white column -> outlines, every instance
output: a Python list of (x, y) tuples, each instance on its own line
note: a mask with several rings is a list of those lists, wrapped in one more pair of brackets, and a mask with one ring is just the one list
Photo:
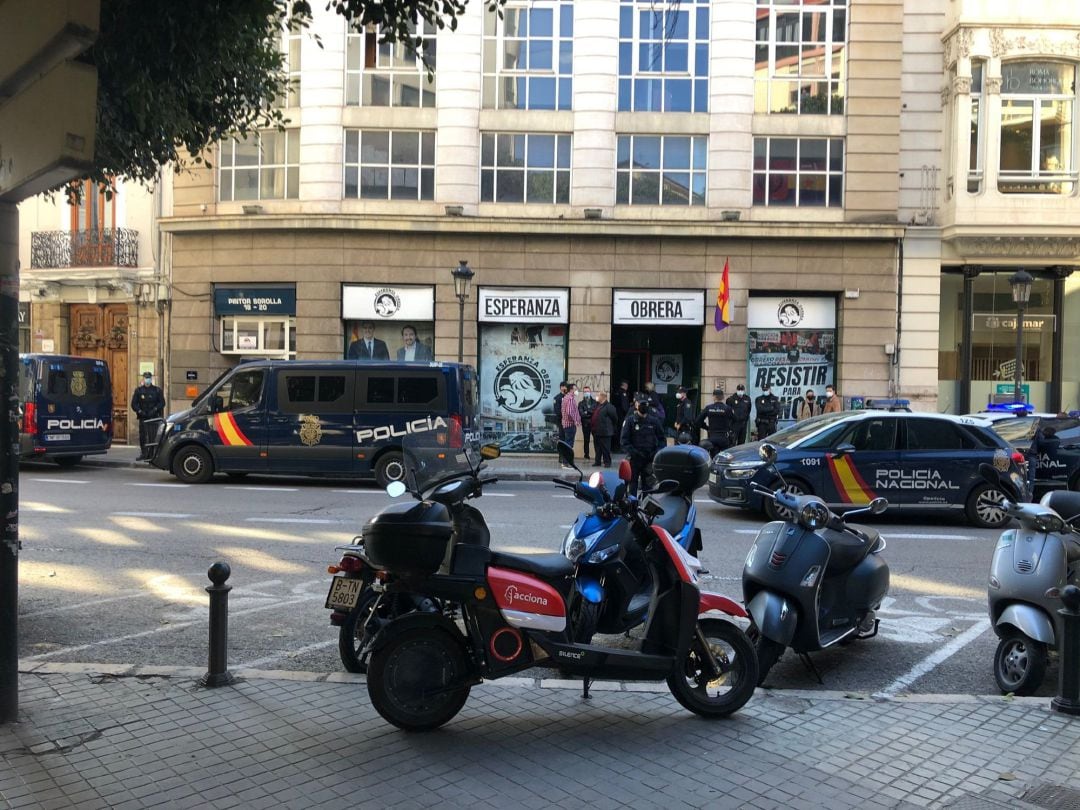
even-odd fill
[(755, 0), (718, 0), (712, 3), (709, 91), (710, 129), (708, 164), (708, 199), (710, 209), (750, 209), (752, 202), (752, 157), (753, 143), (752, 124), (754, 101)]
[(574, 4), (574, 46), (573, 99), (574, 123), (571, 186), (571, 201), (575, 206), (592, 207), (613, 206), (615, 202), (615, 175), (617, 140), (616, 125), (618, 90), (619, 3), (612, 0), (577, 0)]
[(475, 213), (475, 207), (479, 202), (479, 186), (480, 143), (479, 122), (481, 103), (481, 67), (483, 16), (486, 12), (485, 3), (468, 3), (455, 31), (444, 30), (439, 33), (436, 77), (437, 87), (437, 125), (435, 199), (438, 203), (472, 207), (465, 213)]

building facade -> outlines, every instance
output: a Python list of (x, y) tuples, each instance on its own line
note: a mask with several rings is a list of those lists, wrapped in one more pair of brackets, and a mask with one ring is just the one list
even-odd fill
[[(905, 4), (900, 0), (719, 0), (661, 4), (629, 0), (509, 0), (502, 18), (471, 2), (455, 31), (421, 32), (432, 74), (407, 47), (379, 44), (376, 32), (347, 32), (341, 18), (318, 10), (310, 32), (282, 36), (295, 86), (285, 102), (289, 126), (255, 141), (224, 141), (210, 155), (210, 165), (170, 179), (164, 195), (162, 257), (172, 296), (167, 395), (176, 410), (243, 356), (326, 358), (368, 353), (366, 336), (385, 344), (387, 357), (457, 359), (460, 315), (451, 272), (464, 259), (476, 274), (463, 312), (464, 360), (479, 367), (485, 427), (493, 434), (518, 434), (535, 450), (552, 430), (551, 399), (563, 378), (605, 389), (625, 378), (635, 390), (652, 381), (667, 398), (682, 384), (709, 402), (713, 388), (746, 382), (753, 395), (766, 383), (794, 410), (807, 389), (834, 383), (850, 398), (912, 394), (928, 408), (937, 402), (935, 332), (929, 318), (901, 332), (900, 301), (924, 308), (935, 291), (902, 289), (905, 228), (900, 224), (901, 84)], [(731, 285), (730, 326), (714, 328), (717, 292), (726, 263)], [(911, 374), (904, 369), (905, 339), (918, 359)]]

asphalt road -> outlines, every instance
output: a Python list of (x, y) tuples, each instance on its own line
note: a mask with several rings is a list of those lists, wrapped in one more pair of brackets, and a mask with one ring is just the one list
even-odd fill
[[(323, 606), (329, 582), (325, 567), (338, 559), (334, 546), (346, 543), (389, 498), (372, 485), (257, 477), (190, 487), (155, 469), (73, 468), (26, 464), (21, 475), (20, 656), (25, 661), (67, 661), (202, 666), (206, 661), (208, 565), (222, 559), (232, 566), (230, 605), (230, 664), (269, 669), (340, 670), (336, 633)], [(892, 585), (877, 638), (814, 654), (823, 685), (790, 652), (775, 668), (766, 685), (777, 688), (828, 689), (860, 693), (997, 693), (991, 670), (996, 639), (986, 618), (985, 579), (997, 533), (934, 517), (934, 523), (878, 519), (875, 525), (886, 535)], [(505, 482), (491, 488), (478, 504), (486, 514), (497, 549), (521, 551), (554, 551), (583, 504), (547, 483)], [(741, 565), (764, 518), (720, 507), (700, 493), (697, 505), (704, 541), (705, 586), (741, 600)], [(1041, 694), (1054, 695), (1058, 669), (1052, 664)]]

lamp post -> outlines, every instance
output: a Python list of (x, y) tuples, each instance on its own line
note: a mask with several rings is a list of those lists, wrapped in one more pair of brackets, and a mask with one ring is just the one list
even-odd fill
[(474, 271), (468, 267), (466, 260), (459, 260), (459, 266), (451, 270), (454, 283), (455, 294), (459, 303), (459, 329), (458, 352), (458, 363), (463, 362), (463, 339), (464, 309), (465, 301), (468, 296), (470, 284), (474, 276)]
[(1013, 300), (1017, 307), (1016, 340), (1016, 347), (1014, 381), (1014, 402), (1022, 402), (1022, 384), (1023, 324), (1024, 310), (1030, 298), (1031, 289), (1034, 278), (1031, 274), (1021, 268), (1009, 278)]

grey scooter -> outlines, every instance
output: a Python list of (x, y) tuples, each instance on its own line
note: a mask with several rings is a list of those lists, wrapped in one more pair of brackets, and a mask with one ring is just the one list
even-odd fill
[(1049, 650), (1057, 650), (1057, 639), (1061, 638), (1063, 620), (1059, 613), (1061, 591), (1069, 584), (1077, 584), (1080, 577), (1080, 530), (1074, 524), (1080, 521), (1080, 493), (1060, 490), (1049, 492), (1037, 503), (1020, 503), (1019, 491), (990, 465), (982, 464), (979, 469), (983, 478), (1005, 488), (1016, 500), (1003, 502), (1002, 506), (1009, 515), (1019, 521), (1020, 528), (1009, 528), (1002, 533), (995, 549), (989, 575), (988, 598), (990, 620), (1000, 640), (994, 658), (994, 678), (1003, 693), (1030, 695), (1040, 687), (1046, 671)]

